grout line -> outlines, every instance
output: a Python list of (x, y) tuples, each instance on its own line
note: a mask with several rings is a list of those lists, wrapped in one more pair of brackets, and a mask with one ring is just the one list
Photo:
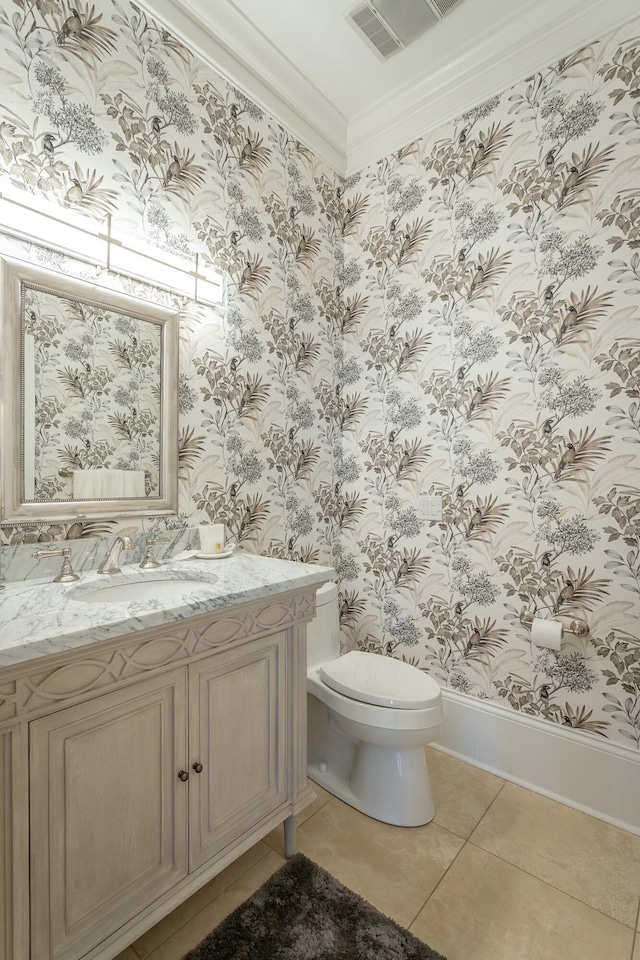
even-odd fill
[(550, 881), (544, 879), (528, 870), (520, 865), (508, 860), (491, 850), (485, 848), (470, 839), (468, 842), (479, 850), (495, 858), (543, 884), (575, 901), (607, 918), (613, 922), (627, 929), (633, 929), (630, 925), (613, 917), (609, 914), (563, 889)]
[(308, 816), (303, 820), (296, 825), (298, 829), (310, 822), (315, 816), (319, 813), (334, 799), (337, 799), (333, 795), (329, 795), (320, 806), (320, 807)]
[[(158, 944), (154, 948), (151, 954), (146, 954), (142, 956), (134, 949), (134, 953), (142, 960), (148, 960), (155, 953), (176, 934), (185, 927), (191, 923), (206, 909), (239, 880), (243, 878), (248, 872), (260, 863), (272, 852), (277, 852), (262, 840), (257, 843), (263, 843), (266, 848), (266, 852), (238, 876), (209, 900), (196, 912)], [(177, 910), (184, 906), (192, 898), (188, 898), (175, 908)], [(195, 891), (192, 897), (197, 895), (203, 888), (206, 884), (202, 887)], [(172, 914), (168, 914), (157, 923), (159, 924)], [(232, 861), (229, 867), (233, 866), (236, 861)], [(211, 883), (219, 874), (211, 878)]]
[[(411, 930), (411, 927), (415, 922), (417, 918), (436, 891), (461, 853), (464, 849), (468, 841), (465, 841), (456, 854), (440, 878), (431, 892), (412, 919), (410, 923), (406, 925), (406, 929)], [(458, 839), (463, 839), (454, 834), (451, 835), (456, 837)]]
[(640, 936), (638, 932), (638, 928), (640, 925), (640, 900), (639, 898), (638, 909), (636, 915), (636, 922), (634, 928), (634, 934), (632, 942), (630, 960), (633, 960), (634, 957), (635, 947), (637, 943), (640, 943)]
[(468, 842), (486, 817), (493, 806), (500, 796), (509, 781), (504, 780), (501, 786), (493, 799), (473, 828), (467, 839)]
[(470, 837), (491, 808), (506, 785), (507, 781), (504, 781), (494, 797), (472, 830), (468, 837), (461, 837), (457, 834), (439, 824), (435, 824), (442, 829), (449, 833), (457, 839), (463, 840), (463, 844), (451, 862), (446, 869), (436, 885), (406, 928), (410, 929), (420, 913), (434, 894), (465, 847), (468, 842)]
[[(296, 823), (296, 831), (298, 832), (302, 830), (306, 825), (310, 823), (312, 819), (329, 805), (333, 800), (340, 799), (330, 795), (321, 806), (301, 822)], [(272, 850), (281, 855), (285, 855), (276, 847), (273, 848), (265, 836), (262, 841)]]

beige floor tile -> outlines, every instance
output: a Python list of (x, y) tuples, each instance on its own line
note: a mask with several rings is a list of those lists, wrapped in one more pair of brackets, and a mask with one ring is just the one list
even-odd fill
[(333, 794), (330, 793), (321, 786), (309, 779), (309, 783), (316, 795), (315, 800), (304, 809), (299, 816), (299, 826), (307, 820), (327, 803), (333, 799)]
[(502, 779), (432, 748), (427, 748), (427, 760), (436, 809), (434, 822), (461, 837), (468, 838), (505, 783)]
[(640, 936), (636, 935), (635, 948), (632, 956), (632, 960), (640, 960)]
[(630, 927), (635, 926), (640, 892), (640, 838), (579, 811), (508, 782), (471, 837), (471, 842), (515, 865)]
[[(312, 786), (317, 796), (315, 800), (300, 812), (297, 821), (298, 828), (334, 797), (319, 785), (312, 783)], [(283, 826), (279, 826), (264, 837), (264, 842), (283, 856), (284, 856), (284, 830)]]
[(590, 907), (482, 850), (467, 843), (410, 929), (412, 932), (451, 960), (627, 960), (631, 955), (633, 931)]
[(224, 891), (150, 955), (150, 960), (180, 960), (204, 938), (237, 907), (250, 897), (263, 883), (287, 861), (271, 850), (269, 853)]
[(208, 904), (222, 893), (255, 865), (269, 854), (270, 848), (261, 841), (247, 851), (225, 869), (138, 939), (133, 946), (140, 958), (146, 958), (203, 910)]
[(139, 960), (138, 956), (130, 946), (123, 952), (117, 956), (114, 960)]
[(335, 798), (307, 821), (298, 832), (298, 850), (323, 867), (341, 882), (362, 896), (384, 913), (405, 926), (412, 921), (462, 846), (462, 840), (433, 823), (417, 828), (397, 827), (375, 821)]

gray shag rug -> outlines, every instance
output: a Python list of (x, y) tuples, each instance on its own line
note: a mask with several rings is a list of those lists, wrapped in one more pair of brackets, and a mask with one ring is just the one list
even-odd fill
[(324, 870), (301, 854), (296, 854), (251, 897), (226, 918), (211, 934), (186, 956), (183, 960), (446, 960), (442, 956), (341, 884)]

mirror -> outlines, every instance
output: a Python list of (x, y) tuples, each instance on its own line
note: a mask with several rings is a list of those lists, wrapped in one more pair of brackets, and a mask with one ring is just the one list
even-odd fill
[(0, 520), (6, 522), (132, 515), (165, 515), (177, 512), (177, 316), (171, 309), (84, 281), (3, 257), (0, 264), (2, 315), (0, 325), (3, 348), (2, 379), (2, 491)]

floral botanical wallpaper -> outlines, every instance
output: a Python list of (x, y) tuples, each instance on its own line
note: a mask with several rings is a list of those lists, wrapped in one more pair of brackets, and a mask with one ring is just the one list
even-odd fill
[[(334, 278), (341, 256), (343, 206), (336, 175), (238, 90), (230, 86), (134, 4), (109, 0), (71, 5), (61, 0), (0, 0), (0, 37), (3, 53), (0, 135), (1, 179), (98, 218), (111, 217), (113, 235), (137, 238), (175, 255), (198, 256), (226, 273), (227, 298), (223, 312), (158, 293), (155, 298), (180, 310), (179, 453), (180, 515), (165, 522), (170, 528), (211, 520), (226, 522), (233, 537), (246, 548), (293, 559), (332, 562), (340, 527), (317, 505), (331, 496), (340, 435), (332, 375), (341, 331)], [(145, 405), (135, 391), (146, 381), (141, 336), (129, 329), (99, 342), (73, 325), (58, 333), (61, 371), (45, 429), (53, 445), (84, 465), (109, 454), (105, 442), (119, 463), (124, 432), (144, 430)], [(131, 520), (4, 526), (4, 538), (12, 543), (107, 534), (117, 528), (131, 532)], [(113, 386), (112, 441), (93, 436), (94, 401), (108, 369), (121, 369), (122, 383)], [(33, 248), (21, 254), (65, 273), (78, 267), (58, 253)], [(106, 283), (149, 296), (151, 291), (132, 281), (103, 277)], [(129, 376), (127, 357), (136, 365)]]
[[(294, 137), (196, 58), (138, 7), (124, 0), (70, 5), (59, 0), (1, 0), (0, 178), (97, 216), (111, 215), (115, 229), (180, 255), (197, 253), (227, 275), (227, 300), (223, 312), (180, 301), (180, 516), (166, 521), (169, 527), (222, 519), (243, 547), (292, 559), (334, 563), (340, 576), (340, 617), (346, 643), (413, 662), (453, 689), (635, 750), (640, 747), (640, 334), (640, 21), (588, 47), (344, 181)], [(588, 621), (589, 638), (567, 637), (559, 655), (535, 647), (519, 619), (523, 613)], [(4, 528), (8, 543), (110, 533), (117, 524), (107, 521)], [(62, 271), (73, 269), (59, 254), (31, 250), (28, 255)], [(443, 522), (429, 520), (426, 497), (443, 495)]]
[(32, 457), (34, 480), (33, 499), (53, 500), (70, 499), (73, 494), (72, 478), (61, 476), (60, 471), (101, 469), (144, 470), (147, 496), (159, 496), (159, 450), (161, 327), (157, 324), (103, 308), (93, 303), (68, 299), (32, 286), (26, 290), (24, 308), (24, 332), (34, 340), (33, 373), (28, 378), (25, 358), (25, 382), (32, 382), (35, 396), (33, 449), (25, 451), (25, 459)]
[[(337, 375), (346, 407), (340, 497), (343, 538), (341, 620), (351, 644), (411, 661), (457, 691), (509, 705), (513, 709), (638, 749), (640, 742), (640, 21), (606, 39), (576, 52), (420, 141), (408, 145), (365, 170), (348, 192), (343, 299), (351, 304)], [(523, 614), (588, 622), (591, 633), (585, 640), (566, 635), (559, 655), (535, 646), (519, 618)], [(443, 496), (443, 522), (429, 521), (425, 497)]]

